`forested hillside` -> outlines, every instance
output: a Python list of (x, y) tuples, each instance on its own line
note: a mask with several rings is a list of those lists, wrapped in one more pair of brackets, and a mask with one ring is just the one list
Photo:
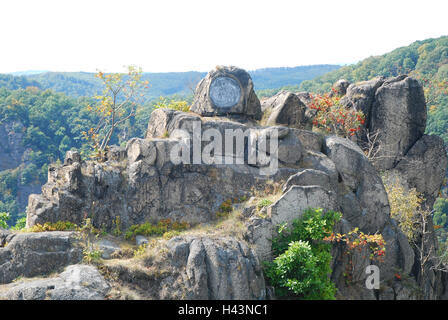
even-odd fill
[(15, 76), (7, 74), (0, 74), (0, 88), (4, 88), (6, 89), (13, 90), (30, 87), (34, 87), (41, 88), (41, 84), (36, 81), (32, 80), (29, 79), (23, 76)]
[[(20, 77), (18, 80), (22, 81), (27, 80), (39, 85), (44, 89), (51, 89), (73, 97), (92, 96), (98, 94), (102, 89), (100, 81), (94, 77), (94, 73), (80, 72), (45, 72), (47, 73), (34, 74)], [(259, 69), (249, 72), (253, 78), (256, 90), (260, 90), (277, 88), (289, 85), (297, 85), (306, 80), (312, 79), (318, 76), (339, 68), (341, 66), (333, 65), (314, 65), (310, 66), (302, 66), (290, 68), (271, 68)], [(150, 89), (145, 97), (149, 100), (162, 96), (179, 95), (184, 96), (191, 95), (198, 81), (207, 74), (204, 72), (193, 72), (143, 73), (143, 80), (148, 80), (150, 84)]]
[[(28, 194), (39, 191), (41, 185), (47, 181), (48, 163), (61, 161), (68, 150), (74, 147), (85, 153), (90, 150), (82, 136), (82, 132), (87, 130), (97, 122), (97, 116), (86, 108), (92, 98), (75, 98), (69, 97), (62, 93), (57, 93), (51, 90), (42, 90), (34, 86), (29, 86), (25, 89), (11, 90), (0, 87), (0, 163), (0, 212), (8, 212), (11, 218), (9, 223), (13, 224), (26, 208)], [(119, 144), (135, 136), (143, 137), (151, 109), (151, 104), (146, 104), (137, 110), (136, 116), (120, 126), (111, 139), (112, 144)]]

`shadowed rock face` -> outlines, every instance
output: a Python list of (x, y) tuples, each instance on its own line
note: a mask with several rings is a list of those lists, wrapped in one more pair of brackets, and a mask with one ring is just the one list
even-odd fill
[(379, 156), (388, 156), (378, 164), (378, 169), (391, 169), (398, 160), (407, 153), (417, 140), (421, 138), (425, 130), (426, 124), (426, 104), (423, 89), (417, 80), (403, 76), (385, 81), (375, 93), (375, 101), (371, 111), (370, 128), (372, 132), (379, 131), (381, 136), (380, 138), (384, 149), (379, 151)]
[(219, 240), (206, 238), (184, 238), (178, 237), (171, 240), (167, 243), (171, 258), (177, 267), (184, 267), (188, 278), (187, 287), (189, 299), (210, 299), (214, 300), (231, 299), (254, 299), (258, 300), (266, 298), (265, 284), (260, 264), (256, 256), (253, 252), (244, 242), (240, 242), (233, 239), (225, 238)]
[[(414, 271), (419, 261), (406, 238), (391, 218), (388, 198), (377, 168), (383, 168), (397, 175), (407, 184), (427, 196), (426, 206), (431, 206), (445, 175), (447, 156), (439, 138), (423, 135), (426, 117), (421, 88), (414, 79), (401, 77), (388, 80), (381, 78), (359, 84), (349, 85), (342, 101), (349, 107), (364, 111), (368, 118), (366, 129), (381, 129), (380, 142), (391, 146), (387, 151), (393, 156), (370, 162), (354, 142), (335, 136), (323, 136), (311, 131), (283, 126), (260, 127), (253, 119), (257, 117), (257, 103), (251, 104), (252, 81), (243, 72), (230, 68), (222, 68), (210, 73), (198, 86), (193, 109), (197, 114), (161, 109), (152, 112), (145, 139), (132, 138), (125, 148), (112, 147), (105, 162), (82, 161), (76, 152), (68, 153), (63, 166), (49, 168), (49, 178), (40, 195), (30, 196), (27, 214), (27, 225), (65, 219), (79, 224), (86, 215), (90, 216), (95, 226), (111, 229), (116, 216), (120, 216), (124, 226), (168, 218), (193, 224), (212, 221), (224, 200), (251, 196), (254, 189), (263, 190), (268, 180), (283, 183), (283, 191), (275, 202), (258, 215), (254, 206), (244, 209), (246, 232), (244, 241), (206, 236), (176, 238), (166, 244), (170, 253), (167, 261), (173, 265), (171, 276), (155, 282), (146, 276), (137, 284), (143, 288), (158, 288), (150, 295), (157, 298), (179, 298), (181, 288), (187, 288), (186, 297), (193, 299), (257, 299), (266, 297), (263, 277), (260, 271), (260, 261), (271, 259), (271, 241), (279, 224), (288, 223), (299, 217), (308, 206), (341, 211), (344, 217), (334, 231), (346, 233), (356, 227), (368, 234), (381, 233), (386, 241), (386, 255), (384, 263), (380, 265), (382, 288), (378, 294), (365, 289), (365, 267), (372, 263), (367, 252), (357, 252), (352, 257), (352, 267), (343, 247), (337, 245), (333, 248), (332, 277), (342, 298), (383, 299), (407, 299), (417, 296), (408, 288), (417, 286), (418, 273)], [(216, 153), (230, 158), (243, 160), (244, 164), (173, 164), (170, 152), (184, 139), (177, 129), (194, 134), (194, 122), (223, 135), (228, 129), (246, 131), (270, 140), (277, 130), (279, 171), (269, 177), (259, 173), (267, 165), (260, 162), (253, 164), (246, 163), (247, 154), (217, 148)], [(428, 272), (422, 282), (424, 298), (440, 298), (444, 289), (440, 274)], [(214, 79), (226, 76), (234, 79), (241, 87), (239, 103), (229, 106), (238, 96), (234, 82), (216, 84), (213, 102), (209, 90)], [(132, 272), (117, 267), (110, 267), (127, 280), (133, 278)], [(409, 278), (409, 285), (394, 278), (397, 269)], [(353, 268), (353, 280), (349, 284), (344, 276), (346, 268)], [(232, 113), (241, 117), (232, 119), (210, 116)], [(226, 86), (231, 86), (231, 97), (220, 97)], [(296, 94), (302, 104), (306, 104), (307, 94)], [(269, 147), (260, 147), (256, 150), (274, 154)], [(5, 233), (0, 239), (4, 243), (10, 235)], [(426, 241), (436, 242), (432, 233)], [(209, 141), (200, 141), (199, 146), (204, 147)]]

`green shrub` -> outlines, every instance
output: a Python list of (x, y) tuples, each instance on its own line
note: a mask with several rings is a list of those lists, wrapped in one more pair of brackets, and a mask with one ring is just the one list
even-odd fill
[(9, 214), (5, 212), (0, 212), (0, 228), (6, 229), (10, 228), (9, 227), (7, 223), (7, 222), (10, 218)]
[(154, 109), (165, 108), (171, 109), (184, 112), (189, 112), (190, 108), (190, 107), (187, 101), (181, 100), (171, 99), (163, 97), (160, 97), (158, 101), (153, 104)]
[(47, 222), (42, 225), (41, 224), (37, 224), (31, 227), (29, 231), (32, 232), (56, 231), (79, 231), (79, 227), (75, 224), (71, 222), (67, 221), (58, 221), (54, 223), (50, 222)]
[(162, 219), (155, 225), (148, 222), (142, 223), (144, 224), (139, 224), (133, 225), (129, 227), (125, 234), (125, 239), (133, 239), (136, 235), (151, 236), (161, 236), (170, 231), (182, 231), (187, 229), (191, 226), (185, 222), (174, 222), (170, 219)]
[(11, 226), (11, 230), (21, 230), (25, 228), (26, 226), (26, 215), (25, 217), (19, 218), (16, 222), (16, 223), (12, 228)]
[(100, 261), (101, 261), (102, 255), (102, 251), (95, 246), (91, 245), (90, 246), (86, 246), (83, 250), (83, 262), (88, 264), (92, 264), (97, 263)]
[(260, 210), (272, 204), (274, 202), (268, 199), (261, 199), (257, 204), (257, 209)]
[(324, 213), (322, 209), (307, 209), (301, 218), (293, 221), (291, 229), (285, 226), (280, 227), (278, 237), (274, 238), (272, 245), (274, 256), (276, 257), (272, 263), (267, 263), (266, 270), (266, 275), (276, 290), (277, 296), (294, 296), (300, 299), (335, 299), (336, 288), (329, 278), (331, 271), (330, 265), (332, 257), (330, 253), (331, 244), (322, 240), (331, 235), (335, 223), (342, 217), (341, 213), (332, 211), (328, 211)]

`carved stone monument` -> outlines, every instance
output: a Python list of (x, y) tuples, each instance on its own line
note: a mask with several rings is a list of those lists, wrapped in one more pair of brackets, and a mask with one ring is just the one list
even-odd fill
[(203, 116), (230, 115), (241, 115), (257, 119), (261, 119), (261, 107), (260, 102), (254, 91), (251, 77), (245, 70), (231, 66), (229, 67), (218, 67), (207, 74), (207, 76), (200, 81), (196, 88), (194, 99), (191, 111)]

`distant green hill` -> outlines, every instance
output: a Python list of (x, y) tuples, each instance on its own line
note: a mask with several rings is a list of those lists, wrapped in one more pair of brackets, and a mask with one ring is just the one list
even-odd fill
[(41, 88), (41, 87), (40, 83), (34, 80), (29, 79), (23, 76), (17, 76), (6, 74), (0, 74), (0, 88), (3, 88), (11, 90), (24, 89), (28, 87), (36, 87)]
[[(61, 92), (72, 97), (92, 96), (98, 94), (102, 89), (100, 81), (94, 77), (94, 73), (80, 72), (45, 72), (45, 73), (27, 75), (22, 78), (41, 84), (40, 85), (42, 89), (51, 89), (57, 92)], [(335, 65), (312, 65), (287, 68), (268, 68), (249, 71), (253, 79), (256, 90), (262, 90), (282, 87), (285, 86), (298, 86), (303, 80), (309, 80), (333, 70), (337, 69), (341, 66)], [(198, 81), (207, 74), (204, 72), (198, 72), (192, 71), (190, 72), (148, 73), (144, 73), (143, 78), (149, 81), (150, 85), (150, 90), (148, 91), (147, 98), (149, 100), (163, 96), (177, 95), (182, 96), (191, 95), (194, 88)]]

